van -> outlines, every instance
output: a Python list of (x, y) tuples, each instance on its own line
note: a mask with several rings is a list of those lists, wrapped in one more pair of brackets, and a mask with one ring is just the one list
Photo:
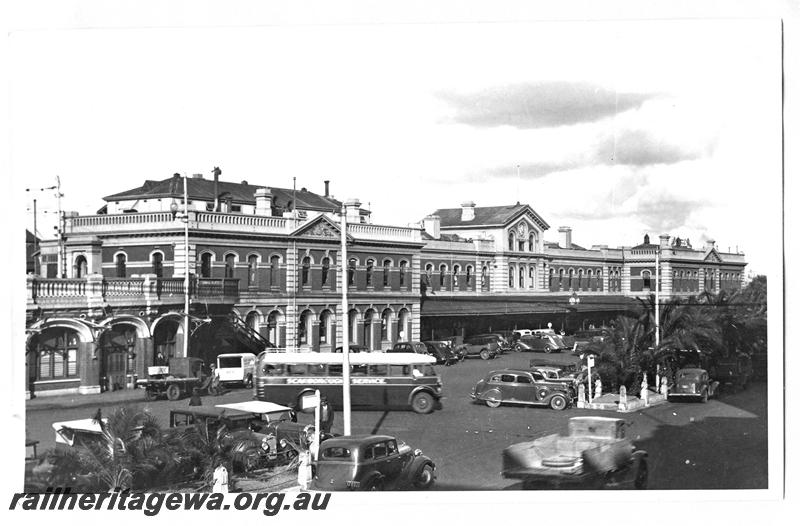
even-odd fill
[(221, 384), (241, 384), (248, 388), (252, 387), (252, 383), (256, 357), (253, 353), (231, 353), (218, 355), (216, 373)]

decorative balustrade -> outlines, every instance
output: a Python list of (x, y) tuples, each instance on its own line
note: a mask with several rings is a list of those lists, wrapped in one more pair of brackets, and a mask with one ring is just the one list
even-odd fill
[(411, 228), (390, 226), (366, 224), (348, 224), (348, 233), (356, 238), (384, 240), (421, 241), (421, 235), (419, 230)]
[(32, 286), (31, 294), (33, 298), (52, 298), (59, 297), (72, 298), (86, 296), (87, 282), (85, 279), (61, 279), (55, 278), (53, 279), (37, 279), (32, 282), (29, 282), (29, 286)]
[(217, 213), (211, 212), (198, 212), (196, 215), (196, 221), (200, 224), (214, 224), (253, 227), (272, 229), (285, 229), (287, 224), (287, 219), (279, 217), (250, 215)]
[[(83, 300), (97, 302), (128, 303), (143, 302), (167, 302), (184, 301), (184, 278), (103, 278), (97, 274), (86, 278), (66, 279), (29, 277), (27, 281), (29, 308), (43, 302), (50, 306), (56, 305), (60, 302), (71, 305), (77, 300)], [(227, 303), (236, 303), (239, 295), (238, 284), (239, 280), (235, 278), (211, 279), (201, 279), (193, 278), (190, 284), (190, 298), (206, 301), (219, 301)]]

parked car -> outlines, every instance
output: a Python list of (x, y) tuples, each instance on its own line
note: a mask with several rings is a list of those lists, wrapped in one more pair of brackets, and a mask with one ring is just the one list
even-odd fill
[(428, 354), (436, 358), (436, 363), (439, 364), (451, 365), (460, 361), (459, 356), (451, 348), (448, 341), (427, 341), (422, 343), (426, 346)]
[[(363, 345), (354, 344), (350, 344), (348, 349), (350, 353), (369, 352), (373, 352), (369, 348)], [(340, 346), (335, 349), (334, 353), (342, 353), (344, 347)]]
[(473, 400), (483, 402), (491, 408), (497, 408), (503, 403), (514, 403), (530, 405), (548, 406), (555, 410), (562, 410), (570, 405), (575, 397), (575, 392), (571, 385), (562, 381), (549, 381), (540, 371), (505, 369), (490, 372), (485, 378), (479, 381), (470, 396)]
[(394, 344), (392, 348), (387, 350), (386, 352), (393, 353), (405, 353), (428, 354), (428, 348), (424, 343), (420, 342), (399, 342)]
[(499, 353), (507, 352), (512, 350), (512, 346), (508, 339), (503, 334), (497, 333), (488, 333), (486, 334), (480, 334), (472, 336), (466, 339), (464, 343), (468, 343), (471, 341), (478, 341), (493, 342), (497, 344)]
[(668, 400), (672, 401), (676, 399), (692, 399), (706, 402), (708, 398), (716, 395), (719, 384), (719, 382), (711, 380), (707, 371), (699, 368), (684, 368), (677, 371), (673, 385), (668, 394)]
[(241, 384), (247, 388), (251, 388), (253, 380), (253, 373), (256, 356), (252, 353), (229, 353), (217, 355), (217, 364), (216, 373), (221, 384)]
[(569, 436), (552, 434), (527, 442), (515, 444), (505, 449), (503, 455), (502, 477), (522, 480), (523, 489), (553, 489), (565, 487), (569, 488), (594, 489), (632, 487), (636, 489), (646, 489), (648, 480), (647, 452), (636, 448), (629, 439), (625, 439), (625, 421), (613, 417), (572, 417), (569, 422)]
[(221, 427), (225, 426), (225, 433), (220, 440), (227, 444), (240, 442), (251, 445), (244, 447), (244, 460), (241, 466), (245, 471), (288, 462), (295, 458), (298, 452), (307, 449), (313, 438), (315, 427), (311, 424), (305, 425), (291, 422), (291, 408), (280, 406), (277, 410), (258, 413), (234, 408), (232, 403), (232, 407), (219, 406), (215, 407), (190, 407), (183, 409), (174, 409), (170, 411), (170, 428), (177, 429), (200, 425), (209, 436), (215, 436)]
[(475, 356), (479, 356), (483, 359), (486, 360), (494, 358), (501, 352), (495, 338), (482, 336), (477, 336), (466, 339), (460, 347), (459, 352), (463, 352), (466, 357)]
[(321, 447), (312, 484), (312, 488), (323, 491), (366, 490), (387, 490), (408, 489), (423, 490), (431, 487), (435, 479), (435, 463), (419, 450), (413, 450), (408, 445), (392, 436), (382, 435), (356, 435), (338, 437), (327, 440)]
[(730, 357), (717, 359), (709, 369), (709, 376), (720, 383), (719, 389), (731, 389), (735, 391), (745, 389), (753, 375), (753, 367), (751, 358), (743, 352)]
[(545, 333), (535, 333), (529, 336), (522, 337), (515, 345), (516, 350), (520, 351), (553, 353), (554, 352), (559, 352), (568, 348), (563, 341), (558, 335)]

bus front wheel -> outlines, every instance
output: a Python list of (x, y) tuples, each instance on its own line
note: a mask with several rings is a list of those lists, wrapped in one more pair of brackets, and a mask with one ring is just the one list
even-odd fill
[(425, 414), (429, 413), (433, 410), (434, 402), (433, 398), (430, 393), (424, 392), (418, 392), (412, 399), (412, 409), (417, 413), (421, 414)]

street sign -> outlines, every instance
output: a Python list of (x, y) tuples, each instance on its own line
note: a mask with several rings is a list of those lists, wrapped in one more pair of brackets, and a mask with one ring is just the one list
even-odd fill
[(595, 356), (593, 355), (589, 355), (587, 358), (587, 362), (589, 367), (594, 367), (595, 365)]
[(300, 404), (300, 411), (305, 413), (310, 410), (319, 407), (320, 401), (320, 397), (317, 392), (315, 393), (308, 393), (303, 395), (299, 400)]

